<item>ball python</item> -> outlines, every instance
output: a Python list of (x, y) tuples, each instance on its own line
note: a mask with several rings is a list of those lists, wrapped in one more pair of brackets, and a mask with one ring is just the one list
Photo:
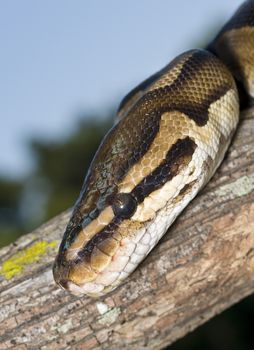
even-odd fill
[(254, 0), (247, 0), (236, 12), (206, 49), (195, 49), (182, 53), (166, 66), (136, 87), (121, 102), (117, 115), (118, 120), (103, 140), (90, 166), (78, 199), (60, 245), (53, 269), (54, 279), (59, 286), (76, 295), (102, 296), (115, 288), (132, 273), (165, 233), (180, 213), (205, 185), (210, 179), (222, 161), (237, 126), (239, 118), (239, 91), (243, 91), (249, 98), (254, 98)]

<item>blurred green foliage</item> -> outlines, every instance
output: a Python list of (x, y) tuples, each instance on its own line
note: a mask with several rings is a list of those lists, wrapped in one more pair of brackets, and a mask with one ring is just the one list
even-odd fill
[(70, 207), (75, 203), (82, 185), (86, 172), (102, 138), (113, 123), (113, 117), (109, 116), (108, 118), (102, 119), (97, 117), (91, 118), (84, 118), (80, 120), (74, 130), (66, 137), (59, 140), (37, 139), (32, 139), (29, 144), (29, 148), (33, 156), (34, 162), (34, 170), (25, 178), (14, 181), (0, 176), (0, 247), (5, 245), (11, 242), (19, 236), (32, 230), (42, 223), (64, 210)]
[(59, 141), (50, 141), (32, 140), (31, 147), (36, 160), (36, 169), (35, 176), (39, 179), (43, 180), (48, 192), (44, 216), (44, 220), (51, 218), (56, 214), (71, 206), (77, 198), (83, 182), (86, 173), (90, 163), (103, 137), (112, 124), (113, 118), (109, 118), (105, 120), (99, 120), (97, 117), (80, 121), (72, 134), (66, 139)]
[(16, 239), (20, 235), (24, 233), (21, 216), (20, 217), (19, 207), (22, 188), (22, 182), (9, 180), (3, 177), (0, 177), (0, 247), (7, 244)]

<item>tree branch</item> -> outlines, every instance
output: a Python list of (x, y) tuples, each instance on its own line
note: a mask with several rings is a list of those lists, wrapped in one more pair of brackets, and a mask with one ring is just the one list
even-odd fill
[(16, 242), (0, 250), (0, 306), (0, 349), (102, 349), (159, 349), (173, 342), (254, 291), (254, 162), (254, 108), (242, 113), (242, 119), (237, 134), (222, 166), (208, 185), (188, 207), (150, 255), (122, 286), (107, 296), (96, 300), (86, 297), (79, 298), (69, 295), (54, 284), (51, 269), (58, 245), (69, 217), (69, 212), (63, 213), (30, 234), (22, 237)]

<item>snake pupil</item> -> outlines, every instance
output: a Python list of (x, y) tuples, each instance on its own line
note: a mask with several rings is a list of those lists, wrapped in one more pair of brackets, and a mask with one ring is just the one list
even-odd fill
[(127, 193), (120, 193), (116, 195), (112, 204), (113, 211), (115, 215), (115, 216), (126, 219), (130, 218), (133, 215), (137, 208), (137, 202), (136, 200), (131, 194)]

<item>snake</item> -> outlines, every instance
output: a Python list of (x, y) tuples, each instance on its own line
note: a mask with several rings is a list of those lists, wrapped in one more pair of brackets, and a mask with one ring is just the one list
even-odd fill
[(244, 2), (205, 49), (192, 49), (177, 56), (174, 60), (133, 89), (122, 101), (116, 114), (117, 120), (102, 141), (92, 161), (62, 239), (53, 267), (53, 276), (58, 285), (72, 294), (82, 296), (100, 297), (115, 289), (131, 274), (154, 247), (187, 205), (209, 181), (221, 163), (230, 144), (238, 125), (241, 99), (244, 94), (250, 102), (254, 97), (254, 0), (249, 0)]

